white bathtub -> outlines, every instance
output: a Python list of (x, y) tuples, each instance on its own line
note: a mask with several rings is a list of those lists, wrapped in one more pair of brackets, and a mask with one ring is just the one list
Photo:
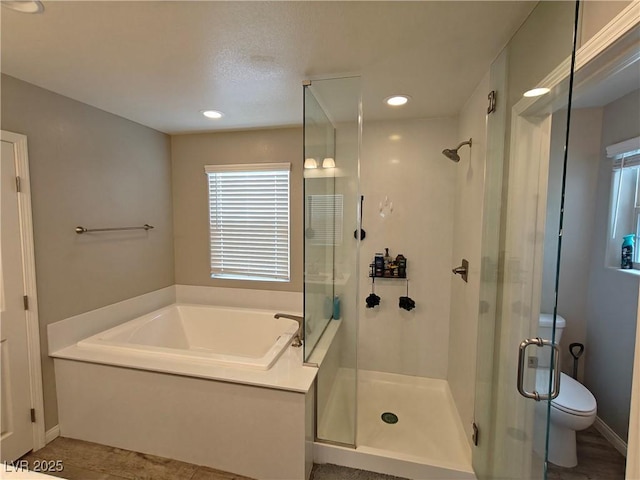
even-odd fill
[[(304, 364), (302, 348), (288, 347), (297, 329), (297, 321), (272, 318), (278, 310), (293, 314), (297, 305), (285, 302), (280, 307), (277, 298), (255, 309), (193, 305), (180, 302), (170, 305), (177, 297), (172, 289), (147, 294), (48, 325), (49, 352), (54, 362), (60, 435), (219, 469), (257, 479), (300, 480), (309, 478), (312, 465), (314, 382), (318, 369)], [(264, 292), (236, 291), (250, 302)], [(225, 289), (218, 289), (221, 296), (234, 296)]]
[(275, 319), (272, 311), (183, 304), (174, 304), (150, 313), (80, 341), (76, 344), (81, 350), (117, 351), (139, 356), (158, 356), (188, 362), (243, 367), (264, 370), (270, 369), (290, 344), (298, 328), (298, 322), (284, 318)]

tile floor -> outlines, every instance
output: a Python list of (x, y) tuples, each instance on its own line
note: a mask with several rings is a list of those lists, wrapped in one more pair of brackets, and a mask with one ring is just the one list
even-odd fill
[[(45, 460), (61, 461), (64, 467), (63, 472), (42, 472), (70, 480), (237, 480), (252, 480), (246, 477), (210, 468), (164, 458), (73, 439), (58, 437), (44, 448), (34, 453), (27, 454), (23, 459), (28, 461), (30, 466)], [(311, 480), (407, 480), (396, 477), (331, 465), (314, 465)]]
[(72, 480), (235, 480), (250, 480), (245, 477), (183, 462), (78, 440), (58, 437), (44, 448), (34, 453), (30, 453), (24, 457), (32, 466), (34, 461), (41, 460), (61, 460), (64, 467), (63, 472), (42, 472)]
[[(65, 468), (61, 473), (48, 472), (53, 475), (72, 480), (251, 480), (246, 477), (209, 468), (178, 461), (82, 441), (59, 437), (44, 448), (22, 458), (31, 464), (38, 460), (61, 460)], [(592, 427), (578, 434), (578, 452), (579, 466), (570, 469), (550, 465), (548, 480), (623, 480), (625, 470), (625, 459)], [(311, 480), (407, 480), (386, 475), (327, 464), (314, 466)]]
[(350, 468), (328, 464), (323, 464), (321, 465), (315, 464), (311, 476), (311, 480), (409, 480), (403, 478)]
[(549, 464), (547, 480), (623, 480), (625, 476), (625, 459), (594, 427), (590, 428), (577, 433), (577, 445), (578, 465), (573, 468), (565, 468)]

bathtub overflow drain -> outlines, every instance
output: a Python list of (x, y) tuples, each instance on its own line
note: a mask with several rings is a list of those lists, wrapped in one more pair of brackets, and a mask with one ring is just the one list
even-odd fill
[(386, 412), (381, 415), (381, 419), (386, 423), (389, 424), (394, 424), (398, 422), (398, 417), (394, 413), (388, 412)]

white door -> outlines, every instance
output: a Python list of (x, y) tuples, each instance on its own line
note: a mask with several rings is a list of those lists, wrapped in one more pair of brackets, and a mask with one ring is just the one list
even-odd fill
[(16, 154), (14, 144), (3, 140), (1, 144), (0, 191), (0, 380), (0, 461), (14, 461), (33, 448), (33, 433), (31, 419), (31, 403), (29, 357), (27, 337), (27, 322), (23, 297), (25, 293), (18, 199), (16, 180)]

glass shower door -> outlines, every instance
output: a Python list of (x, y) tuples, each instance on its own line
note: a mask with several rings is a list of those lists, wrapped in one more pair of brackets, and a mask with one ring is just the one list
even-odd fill
[[(485, 205), (483, 224), (480, 320), (476, 377), (474, 470), (479, 479), (507, 478), (512, 479), (546, 478), (546, 464), (550, 398), (558, 372), (552, 368), (557, 357), (549, 345), (538, 346), (538, 325), (541, 308), (542, 272), (551, 118), (553, 111), (570, 102), (569, 76), (577, 14), (576, 2), (540, 2), (492, 66), (491, 83), (498, 100), (496, 110), (487, 116), (488, 140)], [(556, 78), (552, 91), (543, 96), (524, 98), (522, 94), (536, 87), (546, 87), (545, 82)], [(547, 341), (553, 343), (553, 335)]]

